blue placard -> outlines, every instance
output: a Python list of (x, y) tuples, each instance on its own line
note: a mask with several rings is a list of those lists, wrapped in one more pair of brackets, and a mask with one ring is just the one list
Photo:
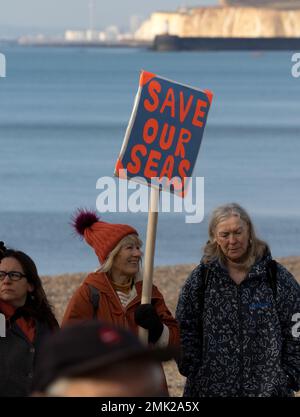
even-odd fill
[(168, 80), (146, 71), (142, 71), (136, 100), (115, 171), (115, 175), (121, 176), (120, 170), (127, 170), (127, 178), (134, 179), (138, 177), (145, 179), (150, 186), (161, 186), (163, 190), (168, 190), (183, 196), (184, 178), (191, 177), (200, 147), (213, 94), (207, 90), (203, 91)]

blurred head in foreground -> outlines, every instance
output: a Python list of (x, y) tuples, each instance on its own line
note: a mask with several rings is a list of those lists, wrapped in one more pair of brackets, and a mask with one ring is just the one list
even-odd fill
[(6, 249), (5, 245), (3, 241), (0, 241), (0, 260), (2, 259), (2, 255), (6, 250)]
[(144, 346), (134, 334), (106, 323), (97, 320), (74, 325), (69, 325), (47, 339), (42, 347), (38, 360), (33, 387), (33, 395), (72, 397), (133, 397), (146, 396), (151, 397), (168, 395), (164, 385), (164, 376), (159, 362), (173, 359), (177, 352), (173, 348), (155, 349)]

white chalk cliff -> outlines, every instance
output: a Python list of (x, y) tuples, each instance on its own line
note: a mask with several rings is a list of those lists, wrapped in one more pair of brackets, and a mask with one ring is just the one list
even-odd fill
[(144, 22), (135, 34), (135, 39), (146, 40), (153, 40), (156, 35), (167, 33), (171, 35), (177, 35), (183, 37), (300, 37), (300, 9), (286, 10), (287, 9), (257, 7), (239, 6), (223, 5), (225, 6), (207, 7), (203, 7), (188, 9), (180, 9), (176, 12), (156, 12), (151, 15), (149, 19)]

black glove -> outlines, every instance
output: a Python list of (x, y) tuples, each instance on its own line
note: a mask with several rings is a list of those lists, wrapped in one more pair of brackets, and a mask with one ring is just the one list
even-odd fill
[(163, 324), (154, 307), (150, 304), (140, 304), (136, 309), (134, 315), (135, 320), (136, 324), (148, 330), (149, 334), (148, 339), (149, 343), (155, 343), (160, 337), (163, 331)]

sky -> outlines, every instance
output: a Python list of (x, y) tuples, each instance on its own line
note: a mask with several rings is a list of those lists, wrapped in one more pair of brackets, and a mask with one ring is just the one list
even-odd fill
[[(68, 29), (83, 29), (89, 26), (89, 0), (0, 0), (0, 36), (28, 34), (38, 31), (51, 34)], [(212, 5), (217, 4), (218, 0), (113, 0), (94, 0), (95, 6), (95, 28), (100, 30), (112, 24), (124, 29), (129, 28), (130, 17), (135, 15), (144, 18), (150, 15), (153, 11), (162, 10), (175, 10), (180, 6), (195, 6)]]

